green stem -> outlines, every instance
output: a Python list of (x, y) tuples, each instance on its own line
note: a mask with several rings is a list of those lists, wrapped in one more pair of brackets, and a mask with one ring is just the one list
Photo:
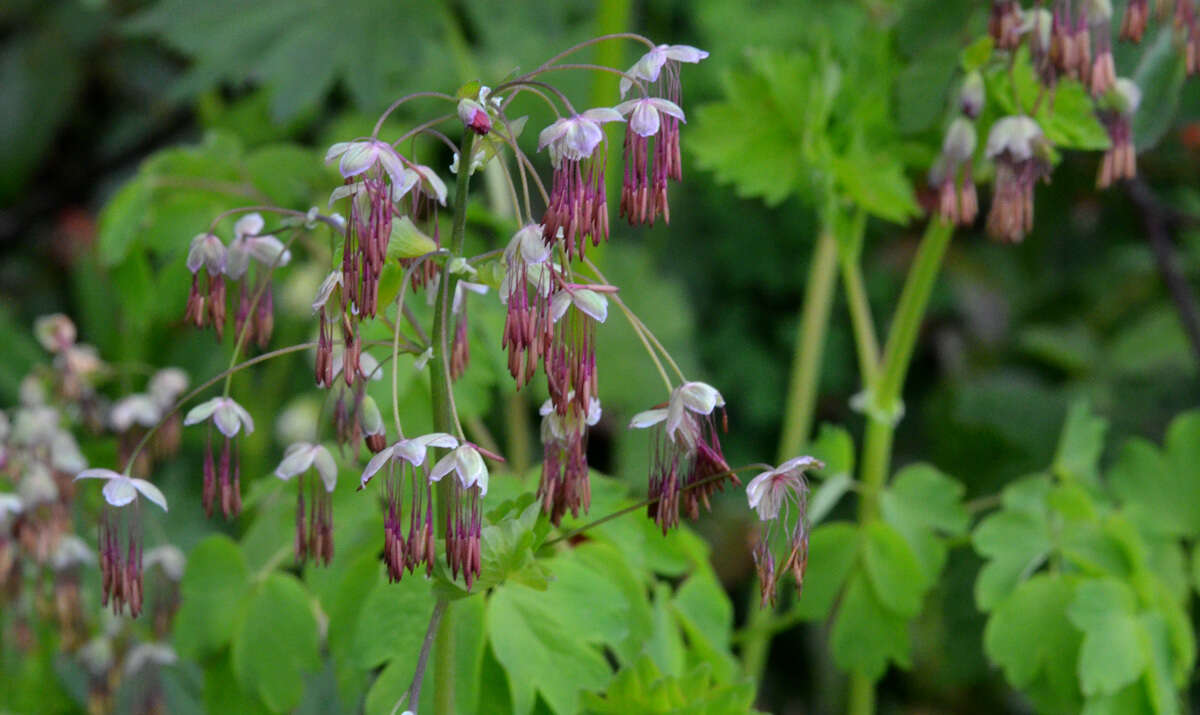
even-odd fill
[[(433, 353), (430, 363), (432, 417), (435, 430), (448, 433), (462, 433), (453, 411), (446, 350), (448, 325), (455, 280), (449, 269), (452, 261), (448, 259), (442, 271), (435, 307), (432, 338)], [(454, 703), (455, 656), (454, 651), (454, 610), (451, 604), (447, 604), (438, 628), (434, 664), (434, 710), (437, 715), (451, 715), (455, 712)], [(450, 244), (450, 256), (462, 255), (465, 237), (466, 215), (470, 176), (469, 171), (459, 171), (456, 182), (455, 209)], [(445, 516), (448, 508), (450, 480), (443, 480), (438, 484), (437, 527), (440, 536), (444, 537)], [(472, 157), (475, 135), (465, 130), (459, 150), (460, 157)]]
[(840, 261), (842, 280), (849, 311), (858, 354), (862, 384), (864, 388), (869, 388), (875, 383), (881, 359), (876, 330), (864, 286), (861, 268), (856, 261), (844, 259)]
[(800, 325), (796, 344), (789, 390), (785, 408), (784, 423), (778, 457), (782, 461), (796, 455), (807, 441), (811, 431), (819, 384), (820, 370), (837, 269), (837, 242), (831, 230), (822, 230), (813, 251)]
[[(918, 333), (952, 233), (950, 224), (935, 218), (930, 223), (922, 239), (912, 266), (909, 271), (890, 329), (878, 380), (871, 389), (860, 476), (862, 491), (859, 508), (859, 523), (865, 524), (879, 518), (878, 495), (884, 488), (889, 471), (895, 424), (901, 413), (900, 393), (909, 368)], [(870, 677), (854, 672), (851, 677), (848, 713), (852, 715), (870, 715), (875, 709), (874, 682)]]

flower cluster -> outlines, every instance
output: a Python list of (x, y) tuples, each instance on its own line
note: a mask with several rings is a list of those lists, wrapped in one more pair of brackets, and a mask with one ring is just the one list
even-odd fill
[[(774, 605), (776, 594), (777, 573), (791, 572), (798, 590), (803, 589), (804, 573), (807, 565), (809, 531), (807, 517), (808, 486), (805, 477), (805, 470), (823, 468), (824, 464), (809, 455), (792, 459), (753, 478), (745, 489), (750, 508), (756, 511), (761, 522), (765, 524), (753, 552), (761, 590), (761, 606)], [(774, 542), (783, 542), (785, 556), (777, 569)]]

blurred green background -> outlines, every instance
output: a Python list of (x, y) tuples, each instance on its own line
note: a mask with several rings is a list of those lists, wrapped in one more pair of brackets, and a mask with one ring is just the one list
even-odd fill
[[(424, 89), (450, 91), (470, 79), (490, 84), (595, 34), (632, 30), (662, 42), (696, 45), (712, 52), (707, 62), (684, 68), (685, 183), (672, 189), (672, 224), (635, 232), (616, 227), (601, 265), (694, 377), (718, 385), (729, 402), (730, 433), (725, 443), (730, 464), (775, 459), (804, 283), (817, 226), (815, 179), (767, 165), (751, 180), (701, 168), (720, 163), (704, 145), (759, 131), (705, 105), (724, 102), (764, 57), (816, 52), (844, 61), (837, 108), (868, 104), (898, 155), (876, 159), (897, 164), (917, 188), (940, 142), (961, 48), (985, 28), (987, 2), (903, 0), (738, 2), (730, 0), (400, 2), (396, 0), (239, 0), (132, 2), (7, 0), (0, 9), (0, 335), (0, 405), (15, 404), (20, 379), (43, 354), (30, 333), (35, 316), (61, 310), (77, 320), (82, 338), (113, 363), (184, 366), (193, 377), (217, 373), (228, 358), (210, 338), (181, 326), (188, 277), (182, 263), (187, 244), (222, 209), (266, 199), (301, 210), (319, 204), (337, 179), (319, 163), (325, 146), (362, 133), (393, 97)], [(1038, 187), (1036, 228), (1020, 246), (995, 245), (974, 229), (956, 234), (920, 337), (897, 438), (896, 465), (924, 459), (966, 484), (970, 500), (1050, 462), (1068, 403), (1083, 396), (1111, 423), (1110, 445), (1132, 434), (1159, 440), (1171, 416), (1200, 402), (1196, 359), (1146, 241), (1144, 216), (1122, 189), (1100, 195), (1093, 189), (1098, 154), (1067, 154), (1049, 186)], [(881, 687), (881, 707), (896, 712), (1014, 712), (1023, 709), (984, 658), (972, 589), (979, 558), (959, 548), (914, 633), (914, 670), (890, 674)], [(628, 440), (623, 425), (659, 388), (631, 332), (614, 324), (601, 333), (601, 394), (608, 415), (593, 440), (594, 466), (637, 484), (644, 483), (645, 445), (639, 434)], [(1194, 83), (1159, 96), (1147, 92), (1152, 127), (1139, 127), (1153, 147), (1138, 158), (1143, 179), (1170, 207), (1200, 214), (1200, 94)], [(773, 644), (760, 707), (779, 713), (830, 711), (843, 687), (824, 655), (825, 629), (805, 624), (782, 633)], [(874, 315), (885, 329), (921, 230), (872, 218), (867, 225), (863, 266)], [(739, 612), (755, 599), (747, 550), (750, 516), (740, 493), (724, 498), (698, 528), (711, 542), (717, 569)], [(850, 324), (840, 298), (834, 307), (821, 379), (818, 419), (861, 432), (862, 420), (848, 405), (859, 388)], [(279, 344), (308, 338), (307, 303), (324, 270), (301, 263), (278, 280)], [(508, 431), (498, 406), (508, 391), (497, 346), (474, 356), (468, 407), (501, 436)], [(269, 420), (312, 386), (299, 362), (267, 368), (255, 378), (253, 412)], [(577, 105), (611, 105), (616, 82), (580, 73), (556, 77)], [(1185, 225), (1173, 234), (1178, 265), (1193, 286), (1200, 277), (1200, 232)], [(246, 473), (266, 473), (279, 453), (268, 428), (244, 451)], [(625, 68), (637, 58), (631, 45), (603, 45), (586, 59)], [(766, 101), (777, 126), (801, 125), (808, 104)], [(479, 249), (500, 246), (506, 229), (475, 232)], [(211, 530), (193, 510), (179, 510), (193, 525), (191, 540)], [(1117, 58), (1121, 73), (1134, 72), (1144, 50)], [(870, 84), (850, 64), (862, 57), (876, 71)], [(109, 386), (112, 397), (133, 389), (119, 379)], [(549, 121), (531, 104), (531, 128)], [(423, 157), (446, 166), (448, 155)]]

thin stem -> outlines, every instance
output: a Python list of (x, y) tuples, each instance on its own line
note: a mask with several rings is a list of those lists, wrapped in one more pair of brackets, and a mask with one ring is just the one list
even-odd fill
[(841, 260), (841, 275), (856, 344), (863, 387), (868, 388), (874, 384), (880, 365), (880, 349), (868, 299), (864, 288), (861, 267), (855, 260)]
[(420, 694), (429, 654), (438, 631), (438, 627), (447, 608), (447, 602), (440, 600), (435, 603), (427, 630), (423, 640), (412, 682), (406, 696), (396, 703), (392, 710), (393, 714), (402, 706), (406, 698), (410, 709), (414, 714), (418, 712)]
[(397, 439), (403, 439), (403, 433), (399, 415), (398, 400), (398, 380), (399, 364), (398, 360), (401, 319), (401, 315), (408, 317), (414, 328), (418, 325), (410, 315), (406, 313), (405, 294), (414, 272), (423, 262), (439, 252), (431, 252), (420, 257), (413, 261), (403, 275), (401, 285), (396, 299), (397, 311), (394, 328), (392, 350), (392, 358), (393, 362), (391, 392), (393, 416), (397, 434)]
[(435, 118), (414, 127), (402, 135), (390, 144), (393, 148), (397, 147), (407, 139), (428, 129), (452, 118), (457, 115), (452, 114), (447, 114)]
[[(569, 99), (563, 92), (552, 85), (548, 83), (530, 79), (519, 78), (509, 81), (497, 86), (494, 91), (500, 92), (513, 87), (519, 87), (524, 86), (541, 88), (549, 91), (556, 96), (570, 114), (575, 115), (577, 113)], [(561, 116), (555, 106), (551, 103), (557, 117)]]
[[(542, 546), (549, 546), (572, 539), (593, 528), (625, 515), (646, 507), (659, 501), (662, 497), (652, 497), (613, 512), (583, 525), (566, 533), (544, 542)], [(766, 471), (772, 469), (772, 466), (761, 463), (752, 463), (727, 470), (680, 488), (681, 492), (700, 487), (746, 470), (757, 469)]]
[[(540, 97), (548, 106), (557, 119), (562, 117), (558, 107), (546, 94), (536, 87), (525, 84), (519, 84), (514, 87), (514, 91), (502, 102), (502, 109), (506, 109), (511, 102), (522, 92), (530, 92)], [(497, 90), (502, 90), (505, 85), (501, 85)]]
[[(546, 206), (550, 204), (549, 195), (536, 169), (528, 157), (519, 147), (511, 136), (505, 136), (500, 133), (501, 138), (509, 145), (518, 161), (523, 166), (528, 170), (528, 174), (534, 181)], [(526, 196), (526, 212), (532, 222), (532, 212), (529, 207), (528, 200), (528, 196)], [(523, 182), (526, 175), (524, 170), (522, 172)], [(528, 190), (526, 186), (526, 194)]]
[(814, 247), (792, 365), (792, 370), (779, 451), (779, 462), (789, 458), (799, 452), (810, 436), (819, 386), (820, 371), (837, 270), (838, 253), (836, 240), (831, 229), (825, 228), (819, 235)]
[[(279, 260), (287, 253), (299, 234), (295, 232), (284, 245), (284, 247), (266, 267), (264, 276), (260, 276), (260, 282), (249, 305), (244, 322), (235, 342), (229, 365), (231, 367), (235, 364), (245, 343), (254, 320), (253, 316), (262, 296), (270, 284), (274, 269), (279, 265)], [(232, 372), (226, 378), (223, 388), (222, 395), (227, 397), (231, 386)]]
[(593, 45), (603, 42), (619, 39), (631, 39), (642, 43), (652, 50), (655, 48), (655, 44), (647, 38), (637, 33), (611, 33), (596, 37), (580, 43), (553, 56), (542, 64), (538, 69), (546, 67), (574, 53)]
[(401, 105), (411, 100), (423, 97), (433, 97), (454, 102), (458, 101), (453, 97), (444, 93), (428, 91), (415, 93), (400, 98), (393, 102), (381, 115), (374, 126), (371, 136), (372, 139), (377, 138), (380, 131), (387, 118)]
[[(451, 310), (455, 276), (448, 270), (452, 261), (446, 261), (442, 271), (435, 307), (431, 365), (431, 407), (435, 431), (462, 433), (453, 404), (453, 387), (449, 378), (446, 336), (448, 315)], [(437, 649), (434, 666), (435, 708), (436, 715), (450, 715), (454, 713), (455, 668), (453, 615), (447, 603), (436, 635)], [(469, 171), (460, 171), (456, 180), (455, 207), (450, 244), (450, 255), (462, 255), (465, 236), (470, 175)], [(438, 535), (444, 537), (446, 518), (450, 500), (450, 480), (442, 480), (438, 485), (437, 522)], [(468, 131), (463, 134), (459, 151), (460, 157), (472, 156), (475, 135)]]
[[(663, 345), (648, 327), (624, 302), (615, 291), (609, 291), (597, 286), (589, 286), (593, 291), (611, 293), (611, 298), (623, 312), (634, 327), (636, 331), (640, 331), (658, 350), (679, 378), (682, 383), (686, 383), (687, 379), (678, 364)], [(594, 274), (597, 279), (608, 286), (613, 286), (595, 264), (589, 258), (584, 257), (583, 262)]]
[(570, 63), (539, 68), (524, 76), (533, 77), (550, 72), (565, 70), (577, 70), (600, 71), (619, 76), (630, 81), (637, 86), (643, 97), (648, 95), (645, 85), (640, 79), (632, 75), (614, 68), (601, 65), (586, 63)]

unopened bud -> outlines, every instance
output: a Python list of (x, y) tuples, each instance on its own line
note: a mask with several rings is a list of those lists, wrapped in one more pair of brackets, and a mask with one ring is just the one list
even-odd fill
[(470, 99), (463, 99), (458, 102), (457, 113), (464, 125), (479, 135), (486, 135), (491, 131), (492, 123), (485, 108), (477, 101)]
[(959, 117), (952, 123), (947, 131), (943, 144), (943, 154), (951, 165), (955, 166), (970, 159), (974, 152), (977, 144), (977, 137), (975, 128), (971, 121), (963, 117)]
[(985, 89), (982, 75), (977, 71), (972, 71), (967, 76), (960, 90), (959, 98), (960, 110), (967, 117), (973, 120), (978, 118), (984, 106), (985, 100)]

